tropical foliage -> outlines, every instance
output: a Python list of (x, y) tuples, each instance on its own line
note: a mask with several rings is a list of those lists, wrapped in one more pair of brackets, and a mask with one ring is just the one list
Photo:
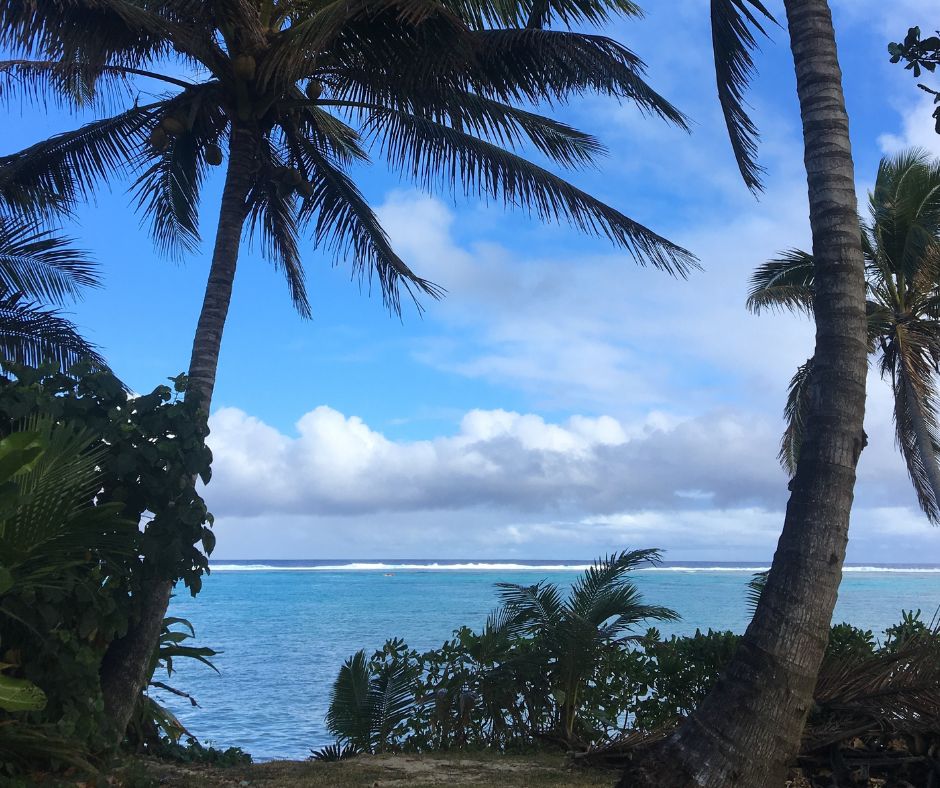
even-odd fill
[[(940, 522), (940, 457), (938, 453), (938, 395), (936, 371), (940, 358), (940, 162), (915, 149), (882, 160), (869, 202), (869, 217), (861, 226), (866, 263), (868, 331), (869, 349), (881, 374), (892, 386), (897, 444), (903, 456), (922, 509), (933, 522)], [(813, 314), (814, 271), (812, 254), (794, 249), (760, 266), (752, 277), (747, 307), (757, 313), (771, 308)], [(787, 425), (780, 448), (780, 461), (793, 474), (806, 427), (806, 412), (811, 395), (813, 358), (799, 368), (790, 385), (785, 414)]]
[[(0, 688), (6, 690), (0, 717), (0, 751), (13, 751), (31, 742), (27, 752), (60, 761), (64, 751), (72, 754), (65, 762), (81, 760), (81, 753), (100, 744), (99, 734), (106, 726), (97, 686), (97, 669), (108, 643), (126, 622), (114, 592), (136, 550), (139, 533), (135, 523), (122, 517), (120, 504), (94, 502), (101, 478), (98, 468), (104, 454), (94, 433), (44, 417), (31, 419), (0, 440), (0, 648), (5, 664)], [(42, 740), (48, 739), (49, 748), (43, 751)]]
[[(636, 551), (602, 559), (574, 583), (566, 599), (553, 584), (497, 586), (502, 602), (478, 633), (464, 626), (439, 648), (419, 654), (400, 639), (390, 640), (370, 657), (360, 650), (341, 667), (334, 686), (326, 725), (339, 741), (312, 753), (314, 759), (341, 760), (362, 752), (413, 751), (453, 748), (488, 748), (502, 751), (551, 745), (565, 747), (576, 761), (587, 764), (621, 765), (642, 746), (661, 739), (692, 713), (715, 685), (742, 640), (738, 633), (711, 631), (664, 638), (656, 628), (624, 636), (626, 630), (586, 624), (578, 637), (559, 638), (563, 616), (581, 616), (593, 606), (585, 604), (590, 598), (620, 599), (619, 610), (601, 622), (610, 626), (626, 614), (631, 626), (648, 617), (672, 618), (671, 612), (645, 605), (622, 574), (643, 560), (656, 560), (656, 551)], [(940, 744), (940, 627), (922, 620), (920, 612), (902, 611), (901, 621), (885, 630), (882, 638), (843, 622), (832, 627), (799, 760), (810, 780), (844, 771), (846, 762), (892, 778), (920, 779), (930, 767), (926, 749)], [(748, 588), (749, 603), (754, 606), (767, 577), (757, 574)], [(578, 687), (576, 704), (568, 704), (570, 687)], [(571, 673), (582, 677), (580, 684), (566, 679)]]
[(640, 639), (635, 629), (644, 620), (669, 620), (676, 617), (672, 610), (644, 604), (641, 594), (627, 576), (632, 569), (659, 561), (657, 550), (623, 552), (599, 560), (577, 580), (566, 598), (555, 584), (541, 582), (531, 586), (499, 584), (501, 606), (490, 615), (480, 634), (463, 627), (439, 649), (419, 655), (400, 640), (390, 640), (370, 660), (360, 651), (344, 664), (334, 686), (326, 725), (342, 742), (371, 753), (387, 749), (482, 745), (504, 749), (553, 738), (571, 745), (604, 737), (624, 724), (627, 698), (636, 697), (640, 664), (629, 646)]
[[(208, 474), (209, 455), (196, 408), (178, 399), (185, 382), (179, 378), (176, 395), (168, 386), (141, 397), (131, 397), (111, 372), (75, 369), (63, 375), (54, 364), (41, 369), (10, 364), (0, 382), (0, 476), (0, 690), (0, 750), (20, 750), (22, 757), (0, 759), (16, 768), (52, 761), (90, 767), (89, 755), (109, 749), (113, 738), (100, 687), (100, 670), (109, 649), (135, 619), (137, 590), (152, 575), (182, 578), (194, 593), (199, 589), (207, 558), (195, 545), (212, 546), (206, 508), (193, 486), (194, 473)], [(214, 652), (189, 646), (185, 622), (170, 620), (163, 641), (152, 658), (151, 673), (161, 665), (171, 672), (176, 657), (207, 659)], [(148, 732), (167, 740), (179, 737), (173, 720), (147, 695), (141, 701), (139, 719), (152, 721)]]

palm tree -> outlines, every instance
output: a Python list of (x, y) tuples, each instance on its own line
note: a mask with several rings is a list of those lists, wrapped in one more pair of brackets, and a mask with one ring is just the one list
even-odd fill
[(89, 359), (96, 368), (106, 369), (107, 365), (92, 345), (83, 339), (74, 325), (56, 309), (46, 308), (43, 304), (61, 305), (80, 296), (83, 288), (98, 286), (98, 281), (91, 264), (64, 238), (33, 220), (3, 206), (0, 210), (0, 357), (23, 364), (34, 365), (51, 360), (64, 371), (81, 359)]
[[(377, 279), (386, 305), (398, 312), (401, 294), (440, 296), (439, 288), (415, 274), (396, 254), (372, 210), (350, 177), (351, 168), (369, 160), (367, 149), (376, 150), (394, 170), (426, 187), (450, 188), (522, 208), (545, 220), (563, 220), (627, 249), (637, 261), (683, 276), (696, 264), (693, 255), (520, 155), (519, 149), (530, 148), (552, 164), (575, 169), (595, 161), (604, 149), (593, 136), (523, 107), (565, 102), (590, 90), (628, 100), (647, 113), (685, 127), (685, 117), (644, 82), (641, 59), (607, 37), (574, 32), (576, 26), (640, 12), (630, 0), (566, 0), (520, 4), (434, 0), (212, 0), (65, 0), (53, 3), (0, 1), (0, 41), (16, 58), (0, 63), (6, 92), (20, 88), (26, 96), (104, 112), (99, 119), (0, 160), (0, 189), (26, 203), (49, 190), (68, 203), (90, 195), (99, 183), (118, 173), (133, 174), (138, 208), (150, 219), (157, 246), (170, 253), (189, 252), (199, 240), (198, 203), (209, 169), (228, 157), (208, 281), (192, 347), (187, 394), (209, 409), (243, 231), (260, 237), (265, 255), (284, 274), (293, 304), (303, 317), (310, 313), (299, 249), (301, 234), (309, 233), (315, 246), (349, 262), (360, 278)], [(121, 729), (145, 680), (144, 670), (165, 613), (172, 583), (160, 582), (151, 587), (138, 625), (122, 643), (105, 679), (112, 717)], [(166, 72), (168, 58), (182, 65), (185, 76)], [(155, 88), (165, 91), (142, 103), (135, 98)]]
[[(914, 150), (881, 160), (874, 190), (869, 196), (869, 220), (861, 225), (866, 267), (869, 352), (874, 358), (882, 377), (890, 381), (895, 403), (894, 416), (897, 444), (903, 456), (921, 507), (933, 523), (940, 521), (940, 469), (936, 433), (938, 426), (938, 394), (934, 374), (940, 361), (940, 163), (923, 151)], [(812, 254), (794, 249), (760, 266), (752, 277), (747, 307), (756, 314), (765, 309), (785, 309), (813, 315), (814, 262)], [(812, 357), (798, 369), (791, 382), (785, 412), (787, 424), (781, 444), (780, 459), (787, 472), (795, 472), (803, 436), (814, 361)]]
[[(802, 118), (814, 265), (813, 311), (817, 328), (812, 387), (805, 412), (805, 425), (782, 533), (756, 612), (726, 672), (693, 715), (668, 738), (638, 754), (619, 783), (632, 788), (717, 788), (732, 785), (753, 788), (783, 784), (788, 762), (797, 754), (825, 647), (842, 572), (858, 458), (867, 441), (863, 429), (868, 341), (866, 310), (865, 262), (858, 230), (858, 214), (848, 124), (830, 9), (826, 0), (784, 0)], [(766, 11), (754, 0), (712, 0), (712, 13), (720, 96), (737, 91), (738, 99), (750, 76), (750, 60), (740, 56), (753, 46), (754, 9)], [(740, 160), (753, 164), (750, 150), (736, 151)], [(747, 124), (740, 101), (738, 121)]]
[(558, 733), (570, 744), (578, 739), (576, 730), (582, 691), (605, 649), (620, 648), (635, 638), (632, 632), (636, 625), (647, 620), (676, 620), (679, 616), (668, 608), (644, 604), (639, 590), (627, 576), (631, 571), (645, 565), (657, 565), (660, 561), (660, 551), (652, 549), (623, 552), (599, 559), (576, 581), (565, 600), (556, 584), (543, 582), (528, 586), (506, 583), (496, 584), (503, 604), (519, 631), (535, 637), (535, 647), (542, 656), (559, 714)]

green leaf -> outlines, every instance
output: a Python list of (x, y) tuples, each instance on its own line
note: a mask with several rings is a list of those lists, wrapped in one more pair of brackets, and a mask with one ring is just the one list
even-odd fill
[(0, 675), (0, 709), (10, 712), (25, 711), (34, 711), (43, 709), (46, 704), (46, 697), (44, 692), (29, 680)]

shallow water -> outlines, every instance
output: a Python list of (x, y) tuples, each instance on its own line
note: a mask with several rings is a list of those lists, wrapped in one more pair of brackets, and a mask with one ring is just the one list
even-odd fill
[[(222, 675), (183, 659), (169, 683), (194, 694), (202, 708), (192, 708), (185, 700), (159, 694), (196, 736), (217, 746), (240, 746), (259, 759), (302, 758), (331, 739), (323, 724), (331, 684), (341, 663), (357, 649), (378, 649), (386, 639), (397, 635), (419, 650), (439, 646), (459, 625), (479, 628), (496, 602), (494, 583), (502, 581), (530, 584), (544, 578), (567, 587), (585, 563), (539, 562), (488, 563), (407, 561), (382, 564), (358, 562), (232, 562), (216, 565), (198, 598), (192, 600), (182, 588), (172, 602), (171, 613), (192, 620), (200, 643), (222, 651), (214, 660)], [(665, 635), (692, 633), (696, 627), (742, 631), (747, 624), (746, 584), (759, 565), (684, 565), (637, 571), (634, 576), (648, 602), (672, 607), (683, 616), (679, 622), (656, 624)], [(922, 609), (928, 621), (940, 603), (940, 567), (847, 567), (834, 618), (873, 630), (877, 635), (900, 618), (901, 609)]]

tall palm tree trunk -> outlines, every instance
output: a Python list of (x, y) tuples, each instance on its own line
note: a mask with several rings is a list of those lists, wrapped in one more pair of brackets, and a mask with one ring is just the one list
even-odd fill
[[(230, 139), (228, 164), (208, 282), (193, 344), (186, 398), (196, 397), (201, 408), (208, 414), (215, 382), (222, 336), (231, 297), (244, 221), (247, 215), (246, 200), (257, 164), (257, 137), (250, 129), (234, 127)], [(101, 679), (104, 702), (117, 737), (122, 738), (141, 692), (148, 684), (151, 659), (159, 639), (174, 583), (164, 579), (149, 579), (145, 576), (141, 585), (139, 618), (124, 637), (112, 643), (102, 664)]]
[(775, 788), (783, 785), (785, 769), (797, 752), (827, 640), (845, 555), (857, 460), (866, 442), (863, 430), (866, 370), (865, 282), (848, 126), (830, 10), (826, 0), (785, 0), (803, 126), (815, 270), (816, 353), (806, 433), (794, 477), (783, 530), (765, 588), (752, 621), (726, 673), (699, 708), (669, 739), (640, 755), (623, 776), (620, 786), (718, 787)]

